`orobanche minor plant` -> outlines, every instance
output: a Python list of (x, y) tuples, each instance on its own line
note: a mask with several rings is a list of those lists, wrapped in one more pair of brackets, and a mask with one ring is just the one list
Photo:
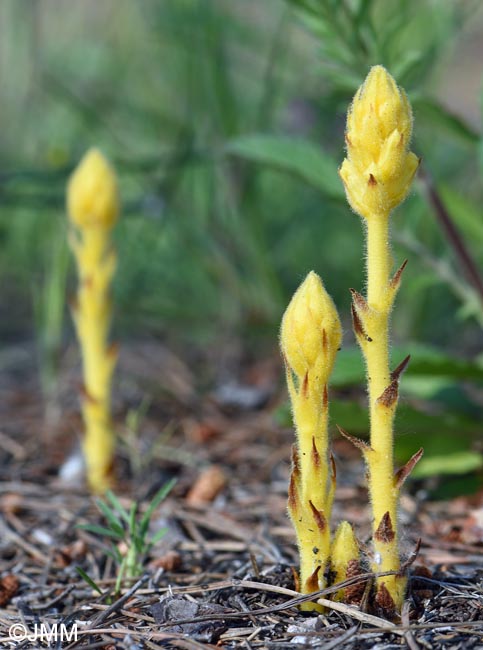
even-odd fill
[[(328, 423), (328, 382), (342, 335), (341, 325), (336, 308), (318, 276), (312, 271), (295, 293), (283, 317), (280, 341), (286, 369), (287, 383), (291, 400), (297, 436), (297, 443), (293, 451), (293, 464), (289, 488), (288, 511), (296, 532), (300, 556), (299, 588), (303, 594), (312, 593), (325, 585), (325, 575), (330, 556), (330, 518), (335, 486), (335, 468), (329, 452)], [(315, 603), (305, 603), (304, 609), (320, 609)]]
[[(422, 453), (421, 449), (398, 474), (394, 475), (393, 444), (393, 423), (398, 400), (399, 379), (409, 360), (405, 358), (391, 373), (389, 357), (389, 319), (406, 261), (391, 277), (392, 261), (389, 239), (389, 223), (391, 211), (405, 199), (420, 161), (409, 149), (412, 132), (412, 114), (410, 105), (403, 90), (399, 89), (391, 75), (381, 66), (374, 66), (355, 96), (348, 114), (346, 135), (347, 157), (341, 166), (340, 173), (350, 205), (366, 222), (367, 297), (353, 290), (352, 310), (354, 331), (366, 362), (368, 385), (370, 420), (370, 445), (361, 445), (368, 468), (370, 493), (373, 515), (374, 571), (399, 571), (400, 565), (398, 546), (397, 510), (400, 487)], [(378, 578), (376, 602), (385, 610), (400, 610), (405, 595), (406, 577), (397, 574)]]
[[(394, 474), (393, 443), (393, 424), (398, 398), (399, 379), (409, 360), (405, 358), (391, 373), (389, 358), (389, 319), (406, 261), (392, 276), (392, 261), (389, 240), (389, 220), (391, 211), (406, 197), (420, 161), (409, 149), (412, 130), (412, 112), (405, 93), (382, 66), (374, 66), (357, 92), (348, 114), (346, 136), (347, 156), (339, 170), (350, 205), (365, 221), (367, 241), (367, 297), (352, 289), (352, 312), (354, 331), (366, 362), (370, 418), (370, 444), (358, 440), (341, 431), (363, 452), (368, 468), (369, 490), (373, 513), (373, 571), (395, 573), (377, 578), (376, 605), (389, 615), (401, 610), (407, 580), (401, 572), (398, 544), (397, 510), (400, 488), (422, 454), (422, 450), (416, 453), (401, 470)], [(324, 572), (330, 563), (335, 582), (343, 580), (358, 562), (359, 548), (351, 526), (346, 522), (341, 523), (330, 548), (330, 514), (335, 484), (334, 462), (329, 459), (327, 425), (328, 412), (327, 383), (341, 339), (341, 330), (336, 309), (318, 277), (312, 272), (295, 294), (283, 318), (281, 332), (281, 344), (287, 371), (287, 380), (298, 441), (290, 483), (288, 509), (296, 531), (301, 563), (300, 590), (306, 594), (324, 585)], [(337, 598), (345, 597), (340, 590)]]
[(96, 493), (103, 493), (110, 486), (115, 442), (111, 418), (111, 383), (113, 371), (117, 360), (117, 347), (109, 344), (108, 338), (111, 321), (110, 285), (116, 268), (116, 255), (112, 245), (111, 232), (118, 218), (119, 203), (116, 177), (108, 162), (98, 150), (92, 148), (84, 157), (70, 179), (67, 191), (67, 210), (72, 227), (69, 242), (76, 259), (79, 279), (78, 292), (72, 310), (82, 354), (84, 383), (82, 408), (85, 427), (83, 446), (89, 486)]

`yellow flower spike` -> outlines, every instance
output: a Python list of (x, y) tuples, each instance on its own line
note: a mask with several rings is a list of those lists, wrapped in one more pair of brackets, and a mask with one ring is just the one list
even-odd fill
[(346, 135), (347, 157), (342, 164), (340, 172), (346, 191), (348, 201), (355, 212), (367, 219), (375, 218), (381, 215), (386, 215), (404, 199), (408, 192), (413, 178), (419, 164), (419, 159), (408, 149), (412, 132), (412, 115), (410, 106), (404, 91), (398, 88), (394, 80), (382, 66), (376, 66), (371, 69), (364, 83), (356, 94), (348, 114)]
[[(295, 293), (283, 317), (281, 328), (280, 343), (286, 367), (287, 379), (297, 437), (289, 490), (288, 509), (296, 534), (300, 557), (300, 589), (302, 593), (311, 593), (324, 586), (324, 573), (328, 563), (330, 550), (330, 518), (335, 482), (335, 469), (329, 456), (328, 423), (328, 381), (341, 340), (342, 332), (339, 318), (335, 307), (318, 276), (312, 271)], [(308, 611), (322, 609), (315, 603), (306, 603), (301, 607)]]
[[(331, 568), (334, 575), (333, 582), (336, 584), (344, 581), (360, 572), (360, 563), (359, 565), (360, 550), (353, 528), (347, 521), (343, 521), (339, 525), (333, 539), (331, 551)], [(347, 589), (342, 589), (337, 592), (336, 597), (337, 600), (345, 600), (347, 593)]]
[(83, 360), (84, 391), (82, 408), (85, 427), (83, 447), (89, 486), (95, 493), (102, 493), (110, 486), (115, 442), (111, 418), (111, 381), (117, 358), (117, 348), (109, 344), (108, 339), (111, 320), (110, 288), (116, 265), (116, 255), (112, 247), (111, 232), (117, 220), (119, 211), (119, 201), (116, 175), (99, 150), (92, 149), (84, 157), (70, 178), (67, 190), (67, 208), (70, 221), (73, 228), (69, 235), (69, 242), (77, 263), (79, 286), (73, 310), (73, 315)]
[(98, 149), (93, 148), (87, 152), (70, 178), (67, 193), (67, 209), (70, 221), (78, 228), (82, 229), (97, 225), (101, 228), (106, 229), (113, 227), (118, 218), (119, 210), (119, 199), (116, 175), (108, 162)]
[[(391, 374), (389, 364), (389, 323), (390, 315), (405, 264), (391, 277), (392, 263), (389, 239), (389, 217), (391, 212), (406, 196), (419, 163), (418, 158), (408, 150), (412, 131), (412, 112), (405, 93), (382, 66), (375, 66), (370, 71), (364, 83), (356, 94), (348, 113), (346, 134), (347, 154), (340, 171), (350, 206), (366, 221), (367, 255), (367, 297), (352, 290), (352, 309), (354, 330), (366, 362), (371, 429), (370, 446), (356, 441), (363, 450), (369, 473), (369, 487), (373, 512), (374, 572), (399, 571), (400, 563), (398, 548), (397, 511), (400, 481), (394, 479), (393, 456), (393, 422), (398, 399), (398, 380), (407, 363), (407, 358)], [(376, 603), (389, 614), (400, 611), (405, 594), (406, 580), (403, 576), (393, 575), (378, 579)]]

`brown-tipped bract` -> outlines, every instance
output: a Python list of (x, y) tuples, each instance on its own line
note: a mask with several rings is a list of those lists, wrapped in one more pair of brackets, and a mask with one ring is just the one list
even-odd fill
[(93, 491), (99, 493), (105, 491), (110, 484), (114, 450), (114, 437), (111, 420), (111, 380), (117, 357), (117, 349), (108, 342), (111, 314), (110, 286), (116, 265), (116, 257), (111, 240), (111, 231), (118, 217), (119, 201), (116, 177), (108, 162), (98, 150), (94, 149), (87, 153), (70, 179), (67, 192), (67, 208), (70, 221), (73, 227), (70, 234), (70, 244), (76, 259), (79, 279), (78, 291), (73, 306), (73, 315), (82, 354), (84, 383), (83, 396), (83, 415), (85, 427), (83, 446), (89, 485)]
[[(300, 556), (300, 588), (303, 593), (310, 593), (324, 585), (324, 573), (329, 561), (330, 549), (330, 516), (335, 485), (335, 468), (329, 457), (327, 386), (342, 335), (340, 321), (335, 307), (318, 276), (312, 271), (295, 293), (283, 317), (281, 329), (280, 343), (286, 366), (287, 383), (290, 395), (297, 438), (289, 490), (288, 510), (296, 532)], [(321, 609), (314, 603), (305, 603), (303, 609)]]

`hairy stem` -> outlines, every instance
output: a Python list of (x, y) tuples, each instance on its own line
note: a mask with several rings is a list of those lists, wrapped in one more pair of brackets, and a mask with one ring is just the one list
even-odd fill
[[(392, 392), (389, 362), (389, 324), (393, 298), (390, 288), (390, 274), (392, 265), (389, 238), (389, 215), (376, 215), (367, 221), (367, 300), (370, 311), (369, 339), (363, 347), (367, 367), (370, 416), (370, 440), (371, 450), (366, 454), (369, 471), (369, 487), (373, 512), (374, 571), (398, 571), (400, 567), (397, 533), (397, 490), (394, 483), (393, 424), (397, 400), (397, 385)], [(389, 576), (378, 580), (379, 588), (383, 582), (398, 609), (401, 605), (405, 586), (397, 576)]]

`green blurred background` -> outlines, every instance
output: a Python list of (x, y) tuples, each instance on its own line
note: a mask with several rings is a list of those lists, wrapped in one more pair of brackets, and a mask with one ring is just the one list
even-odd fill
[[(414, 151), (421, 156), (428, 181), (418, 180), (411, 195), (393, 217), (395, 264), (410, 258), (393, 321), (395, 345), (413, 351), (413, 370), (408, 373), (407, 392), (412, 392), (460, 416), (470, 435), (479, 434), (482, 411), (483, 299), (466, 275), (428, 197), (428, 184), (436, 191), (479, 269), (483, 269), (483, 150), (480, 113), (483, 7), (480, 1), (409, 0), (111, 0), (2, 0), (0, 7), (0, 276), (0, 325), (3, 344), (35, 336), (45, 364), (73, 335), (65, 300), (76, 280), (65, 238), (64, 186), (69, 173), (89, 146), (99, 146), (119, 170), (124, 212), (116, 234), (120, 262), (115, 287), (115, 338), (160, 336), (174, 345), (206, 346), (221, 340), (239, 341), (246, 350), (275, 350), (278, 324), (292, 292), (310, 269), (318, 271), (337, 303), (344, 322), (346, 348), (334, 381), (343, 388), (363, 378), (359, 355), (352, 352), (348, 287), (363, 288), (363, 236), (359, 219), (349, 211), (336, 170), (343, 157), (345, 114), (352, 95), (372, 64), (383, 63), (409, 93), (415, 114)], [(447, 410), (444, 421), (453, 432), (464, 424), (452, 424)]]

